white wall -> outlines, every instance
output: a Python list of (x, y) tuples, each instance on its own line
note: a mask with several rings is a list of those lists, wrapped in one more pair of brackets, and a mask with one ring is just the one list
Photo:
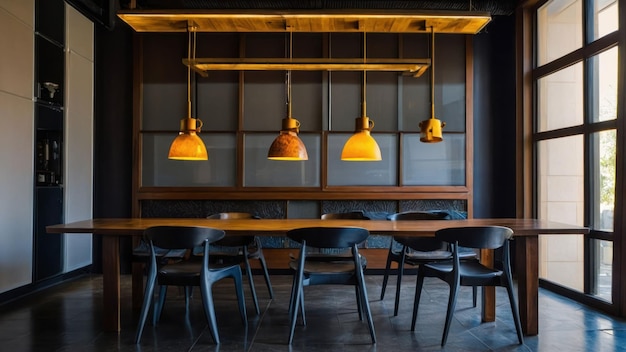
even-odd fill
[[(70, 222), (92, 218), (93, 178), (93, 124), (94, 58), (93, 49), (94, 28), (93, 23), (73, 8), (66, 4), (66, 66), (65, 125), (65, 175), (64, 186), (65, 223)], [(92, 263), (92, 234), (78, 235), (69, 233), (65, 238), (65, 254), (64, 271), (66, 272), (86, 266)]]
[(0, 69), (0, 164), (2, 168), (0, 172), (0, 292), (4, 292), (32, 282), (32, 275), (34, 164), (34, 107), (33, 103), (34, 59), (34, 0), (5, 0), (0, 3)]

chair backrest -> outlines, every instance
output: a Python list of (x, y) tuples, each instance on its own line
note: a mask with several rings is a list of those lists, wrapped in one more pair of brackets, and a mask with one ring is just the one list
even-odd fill
[(425, 252), (434, 251), (448, 251), (448, 244), (440, 239), (431, 237), (416, 237), (394, 236), (393, 239), (402, 245), (406, 246), (414, 250), (419, 251)]
[(478, 227), (461, 227), (447, 228), (436, 231), (435, 236), (438, 239), (452, 244), (456, 243), (462, 247), (481, 249), (495, 249), (503, 247), (507, 240), (511, 238), (513, 234), (513, 230), (507, 227), (499, 226), (482, 226)]
[[(215, 244), (221, 246), (232, 247), (249, 246), (255, 243), (255, 236), (227, 236), (222, 239)], [(244, 212), (221, 212), (223, 213), (218, 213), (207, 216), (207, 219), (218, 219), (222, 220), (241, 219), (259, 219), (259, 217), (255, 216), (250, 213)]]
[(409, 211), (405, 212), (397, 213), (387, 216), (388, 220), (441, 220), (450, 219), (450, 214), (444, 211), (429, 212), (427, 211)]
[(363, 211), (353, 211), (349, 212), (333, 213), (328, 213), (321, 215), (321, 219), (325, 220), (328, 219), (353, 219), (370, 220), (370, 218), (364, 215)]
[(222, 230), (208, 227), (182, 226), (156, 226), (147, 228), (144, 232), (144, 236), (147, 241), (151, 241), (155, 246), (166, 249), (187, 249), (202, 245), (206, 242), (211, 243), (215, 242), (223, 238), (226, 233)]
[(259, 218), (247, 212), (221, 212), (223, 213), (218, 213), (207, 216), (207, 219), (246, 219)]
[(305, 227), (291, 230), (287, 232), (287, 237), (299, 243), (306, 241), (307, 246), (310, 246), (320, 248), (352, 248), (353, 245), (357, 245), (366, 240), (369, 235), (369, 231), (365, 228), (353, 227)]

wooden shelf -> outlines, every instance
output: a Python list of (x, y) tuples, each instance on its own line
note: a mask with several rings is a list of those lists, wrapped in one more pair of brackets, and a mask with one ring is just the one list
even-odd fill
[(201, 58), (196, 58), (191, 60), (185, 59), (182, 60), (183, 64), (189, 66), (203, 76), (207, 76), (207, 71), (222, 70), (256, 70), (260, 71), (273, 70), (286, 70), (313, 71), (327, 70), (330, 71), (394, 71), (401, 72), (414, 77), (418, 77), (422, 75), (430, 65), (431, 59), (342, 59), (320, 58), (300, 58), (296, 59), (282, 58), (243, 58), (239, 59)]
[(239, 10), (123, 10), (118, 12), (118, 17), (138, 32), (186, 32), (189, 25), (196, 26), (198, 32), (357, 32), (380, 33), (419, 33), (430, 32), (431, 26), (436, 33), (477, 34), (491, 19), (490, 13), (470, 11), (465, 12), (398, 10), (355, 10), (295, 11)]

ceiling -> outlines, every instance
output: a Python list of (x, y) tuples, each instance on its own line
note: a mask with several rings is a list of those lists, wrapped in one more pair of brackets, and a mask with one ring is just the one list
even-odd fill
[(263, 9), (270, 10), (326, 10), (359, 9), (396, 10), (421, 10), (470, 11), (487, 12), (494, 16), (513, 14), (518, 0), (134, 0), (120, 0), (120, 9), (129, 9), (132, 2), (136, 4), (136, 9), (144, 9), (161, 10), (165, 9), (198, 10), (204, 9), (239, 10)]
[(514, 10), (515, 0), (438, 1), (320, 0), (250, 0), (129, 0), (121, 2), (117, 16), (138, 32), (184, 32), (191, 28), (199, 32), (370, 32), (415, 33), (433, 31), (439, 33), (475, 34), (484, 28), (494, 15), (510, 15)]

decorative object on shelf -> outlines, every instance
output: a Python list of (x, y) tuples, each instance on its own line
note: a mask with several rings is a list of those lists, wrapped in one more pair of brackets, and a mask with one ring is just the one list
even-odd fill
[[(378, 161), (382, 160), (380, 148), (375, 140), (369, 133), (374, 126), (374, 121), (369, 119), (366, 115), (366, 70), (363, 71), (362, 94), (362, 116), (355, 119), (355, 132), (344, 145), (341, 156), (341, 160), (346, 161)], [(363, 61), (366, 62), (366, 34), (363, 32)]]
[(434, 27), (431, 27), (431, 73), (431, 118), (423, 121), (419, 123), (420, 131), (420, 141), (426, 143), (435, 143), (443, 141), (442, 130), (446, 123), (435, 118), (435, 104), (434, 99), (435, 93), (434, 64), (435, 58)]
[(59, 90), (59, 84), (52, 82), (45, 82), (44, 81), (43, 86), (48, 92), (50, 100), (54, 98), (54, 94)]
[[(206, 147), (201, 138), (197, 135), (201, 130), (203, 124), (201, 120), (192, 117), (191, 90), (191, 68), (187, 67), (187, 117), (180, 120), (180, 130), (179, 135), (175, 138), (170, 147), (168, 158), (176, 160), (208, 160), (208, 155)], [(193, 56), (195, 59), (196, 37), (196, 29), (191, 22), (188, 26), (188, 59), (191, 60), (193, 50)]]
[[(308, 156), (306, 148), (302, 140), (298, 137), (300, 122), (292, 117), (291, 96), (291, 69), (286, 72), (286, 93), (287, 117), (282, 119), (282, 128), (279, 135), (275, 139), (271, 145), (268, 152), (268, 159), (273, 160), (295, 161), (308, 160)], [(289, 42), (289, 59), (292, 59), (292, 45), (293, 35), (290, 31)]]

